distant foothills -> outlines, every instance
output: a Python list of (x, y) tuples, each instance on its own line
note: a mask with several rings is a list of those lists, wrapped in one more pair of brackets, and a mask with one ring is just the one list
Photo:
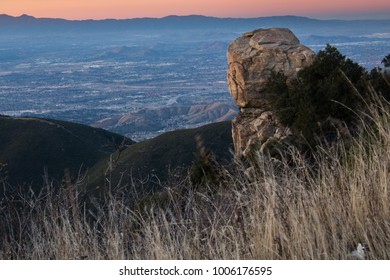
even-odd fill
[(248, 30), (260, 27), (288, 27), (298, 34), (310, 30), (316, 30), (316, 35), (322, 35), (329, 34), (329, 30), (333, 36), (340, 34), (346, 35), (345, 30), (347, 29), (354, 33), (349, 35), (363, 35), (363, 32), (370, 32), (374, 31), (378, 33), (389, 32), (390, 19), (386, 20), (381, 19), (363, 20), (322, 20), (304, 17), (294, 16), (278, 16), (251, 18), (224, 18), (210, 17), (198, 15), (182, 16), (169, 16), (161, 18), (108, 19), (102, 20), (71, 20), (48, 18), (37, 18), (27, 15), (23, 15), (16, 17), (0, 14), (0, 34), (11, 34), (66, 31), (70, 32), (74, 31), (83, 32), (101, 32), (114, 31), (119, 32), (123, 31), (153, 29), (153, 30), (192, 29), (217, 29)]

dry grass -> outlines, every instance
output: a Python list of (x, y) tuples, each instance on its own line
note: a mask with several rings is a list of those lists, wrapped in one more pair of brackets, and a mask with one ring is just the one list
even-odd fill
[(81, 195), (76, 192), (77, 184), (66, 183), (54, 194), (53, 187), (49, 187), (39, 195), (28, 194), (17, 201), (11, 198), (1, 202), (2, 216), (0, 258), (5, 259), (348, 259), (359, 242), (365, 245), (368, 259), (390, 259), (390, 174), (390, 117), (389, 104), (376, 100), (375, 104), (364, 118), (360, 135), (352, 140), (352, 148), (346, 149), (342, 143), (336, 146), (319, 149), (314, 161), (309, 162), (292, 149), (288, 159), (276, 160), (258, 153), (256, 163), (250, 167), (238, 162), (232, 170), (221, 169), (219, 184), (193, 186), (187, 178), (167, 184), (165, 192), (156, 196), (162, 203), (143, 202), (142, 206), (130, 207), (128, 193), (122, 188), (107, 197), (105, 203), (91, 208), (91, 203), (82, 203)]

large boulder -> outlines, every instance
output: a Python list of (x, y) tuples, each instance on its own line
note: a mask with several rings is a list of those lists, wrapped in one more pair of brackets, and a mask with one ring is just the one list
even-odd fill
[(298, 71), (303, 68), (308, 66), (313, 62), (315, 55), (313, 51), (301, 44), (297, 38), (289, 29), (283, 28), (272, 28), (270, 29), (260, 29), (245, 33), (230, 44), (227, 51), (228, 67), (227, 79), (230, 93), (240, 110), (238, 114), (233, 120), (232, 133), (236, 156), (247, 156), (254, 147), (264, 150), (276, 141), (284, 141), (292, 137), (291, 131), (280, 124), (272, 113), (270, 103), (270, 95), (266, 90), (267, 82), (273, 70), (276, 72), (282, 71), (289, 81), (296, 77)]
[(283, 71), (284, 75), (289, 79), (296, 77), (297, 71), (311, 64), (315, 55), (313, 51), (301, 44), (297, 37), (288, 28), (272, 28), (270, 29), (260, 29), (245, 33), (230, 44), (227, 51), (228, 67), (228, 84), (230, 93), (237, 105), (242, 108), (249, 107), (256, 108), (260, 108), (264, 110), (269, 109), (269, 97), (266, 91), (266, 85), (272, 71), (278, 72)]

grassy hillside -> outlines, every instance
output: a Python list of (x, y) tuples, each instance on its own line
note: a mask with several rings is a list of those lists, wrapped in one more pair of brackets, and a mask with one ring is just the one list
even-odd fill
[[(98, 205), (92, 221), (83, 201), (77, 201), (74, 189), (62, 188), (54, 196), (51, 189), (40, 197), (26, 195), (23, 206), (17, 214), (14, 206), (18, 201), (0, 199), (0, 259), (215, 259), (351, 259), (359, 243), (365, 246), (365, 260), (390, 259), (390, 179), (390, 110), (388, 102), (370, 107), (367, 117), (358, 124), (361, 131), (347, 150), (342, 141), (332, 147), (322, 146), (315, 151), (314, 164), (292, 148), (291, 156), (277, 160), (261, 153), (257, 154), (252, 162), (246, 164), (238, 163), (228, 170), (222, 168), (218, 182), (205, 185), (203, 189), (193, 185), (187, 177), (171, 182), (165, 190), (166, 204), (145, 204), (142, 211), (134, 211), (129, 207), (128, 194), (131, 190), (128, 186), (123, 186), (106, 197), (105, 203)], [(144, 143), (157, 157), (160, 146), (161, 154), (174, 159), (180, 155), (180, 149), (168, 152), (169, 143), (176, 148), (184, 139), (171, 134), (160, 136), (175, 142), (158, 142), (154, 139)], [(208, 131), (213, 137), (217, 134), (212, 125)], [(191, 136), (191, 131), (180, 132)], [(133, 186), (137, 187), (139, 183), (135, 181)]]
[(219, 122), (193, 129), (183, 129), (165, 133), (155, 138), (132, 145), (122, 152), (117, 152), (110, 157), (106, 158), (96, 165), (94, 169), (89, 172), (89, 186), (93, 188), (104, 184), (104, 179), (102, 175), (106, 174), (109, 178), (110, 184), (117, 185), (121, 179), (120, 184), (130, 184), (131, 178), (148, 178), (153, 181), (162, 181), (168, 178), (170, 170), (176, 170), (179, 168), (189, 168), (196, 159), (197, 151), (197, 142), (196, 138), (198, 134), (206, 150), (212, 152), (218, 160), (227, 162), (232, 158), (231, 149), (233, 148), (231, 132), (231, 122)]
[(64, 175), (64, 169), (69, 169), (72, 175), (76, 175), (81, 167), (85, 170), (92, 166), (104, 157), (117, 150), (124, 140), (128, 145), (134, 142), (122, 136), (99, 129), (93, 128), (83, 125), (61, 121), (45, 119), (31, 118), (15, 118), (4, 116), (0, 116), (0, 162), (2, 165), (2, 170), (1, 177), (6, 177), (11, 185), (31, 184), (38, 187), (43, 185), (43, 176), (45, 172), (50, 177), (60, 181)]

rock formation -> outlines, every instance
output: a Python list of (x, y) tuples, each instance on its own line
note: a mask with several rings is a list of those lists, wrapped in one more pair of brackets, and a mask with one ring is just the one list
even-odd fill
[(276, 72), (282, 71), (287, 78), (288, 81), (295, 77), (299, 70), (311, 64), (315, 55), (313, 51), (301, 44), (297, 38), (289, 29), (283, 28), (272, 28), (270, 29), (260, 29), (245, 33), (230, 44), (227, 51), (228, 67), (228, 72), (227, 76), (228, 80), (229, 91), (240, 111), (233, 121), (233, 139), (236, 155), (241, 156), (246, 156), (250, 151), (253, 145), (257, 144), (261, 150), (274, 140), (285, 140), (291, 136), (291, 131), (287, 128), (282, 127), (273, 115), (270, 107), (269, 94), (266, 90), (267, 82), (273, 70)]

